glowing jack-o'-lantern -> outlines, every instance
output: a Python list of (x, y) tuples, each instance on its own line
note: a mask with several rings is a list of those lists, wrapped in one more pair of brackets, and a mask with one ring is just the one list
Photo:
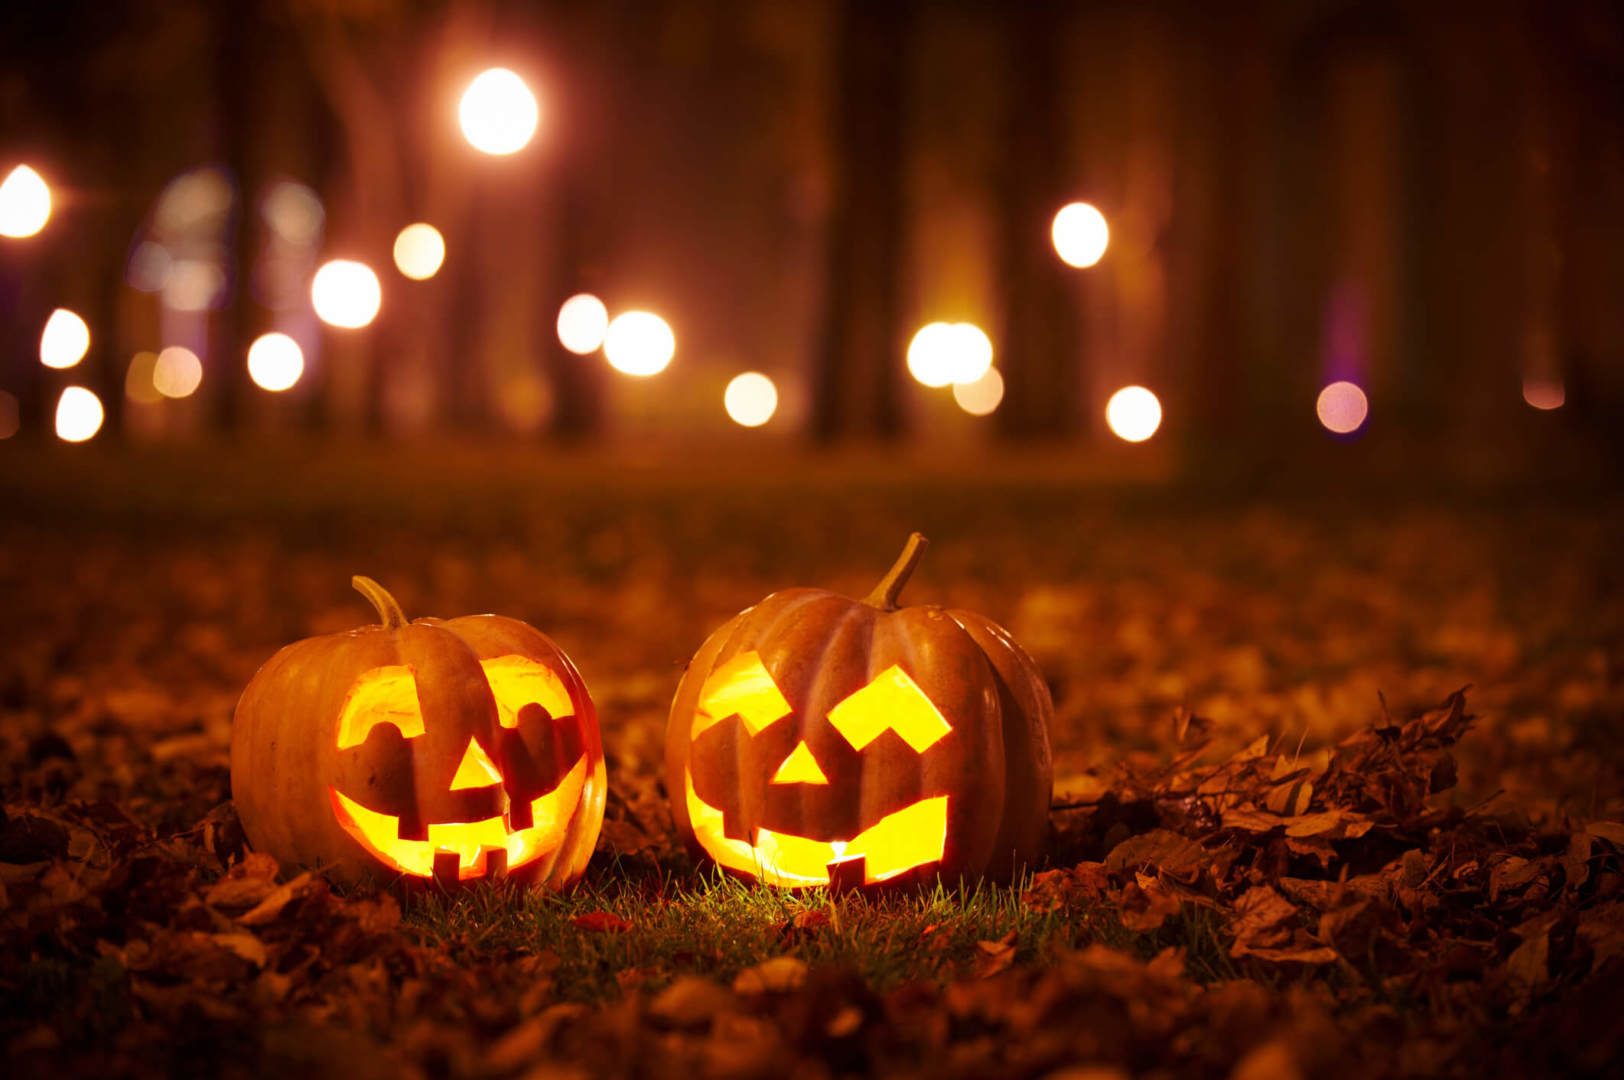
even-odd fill
[(1046, 835), (1052, 779), (1047, 723), (1052, 711), (1050, 693), (1032, 661), (1002, 628), (975, 613), (929, 606), (899, 608), (896, 598), (924, 551), (925, 539), (914, 533), (901, 557), (867, 599), (858, 601), (821, 589), (799, 588), (776, 592), (714, 631), (690, 664), (677, 690), (667, 729), (666, 780), (676, 827), (691, 847), (731, 871), (779, 887), (872, 885), (945, 877), (1004, 876), (1037, 858)]
[(258, 671), (240, 699), (232, 725), (231, 770), (234, 799), (249, 842), (285, 863), (321, 867), (344, 881), (369, 877), (433, 879), (443, 884), (493, 877), (559, 888), (580, 876), (597, 841), (606, 795), (605, 770), (594, 708), (581, 677), (565, 654), (545, 635), (521, 621), (494, 615), (408, 621), (392, 596), (367, 577), (352, 582), (375, 605), (383, 624), (301, 641), (283, 648)]

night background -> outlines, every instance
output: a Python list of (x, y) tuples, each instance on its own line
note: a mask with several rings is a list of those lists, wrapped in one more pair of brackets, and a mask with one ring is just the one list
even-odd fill
[[(1624, 1048), (1624, 194), (1624, 8), (1601, 2), (680, 2), (524, 3), (286, 0), (15, 3), (0, 12), (0, 649), (0, 1046), (16, 1075), (701, 1076), (1180, 1076), (1617, 1075)], [(775, 590), (806, 585), (864, 597), (916, 529), (932, 541), (902, 601), (984, 613), (1025, 647), (1052, 696), (1053, 799), (1044, 857), (1014, 879), (786, 891), (722, 874), (673, 824), (665, 727), (685, 668), (715, 628)], [(284, 644), (374, 623), (353, 574), (383, 582), (410, 617), (500, 612), (544, 631), (571, 657), (595, 701), (609, 783), (593, 860), (562, 892), (493, 881), (360, 885), (249, 842), (232, 778), (233, 711), (255, 672)]]

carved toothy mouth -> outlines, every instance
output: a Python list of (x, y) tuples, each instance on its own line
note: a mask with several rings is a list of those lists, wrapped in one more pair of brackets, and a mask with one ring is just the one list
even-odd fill
[(491, 851), (502, 852), (509, 872), (558, 849), (580, 800), (586, 777), (587, 759), (583, 754), (553, 790), (531, 801), (532, 827), (511, 830), (507, 814), (471, 822), (429, 823), (426, 841), (401, 838), (399, 817), (368, 810), (335, 788), (329, 789), (336, 821), (363, 847), (388, 868), (415, 877), (432, 878), (437, 853), (456, 854), (458, 879), (465, 880), (486, 876)]
[(863, 880), (866, 885), (887, 881), (918, 867), (941, 861), (945, 850), (948, 795), (922, 799), (884, 817), (848, 841), (819, 841), (762, 828), (756, 830), (754, 843), (725, 836), (723, 811), (704, 801), (696, 791), (690, 774), (686, 776), (686, 803), (691, 826), (702, 847), (719, 864), (779, 887), (794, 888), (830, 884), (833, 867), (863, 859)]

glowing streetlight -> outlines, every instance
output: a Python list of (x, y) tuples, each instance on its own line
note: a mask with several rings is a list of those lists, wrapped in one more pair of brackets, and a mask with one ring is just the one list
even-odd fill
[(25, 238), (36, 234), (45, 226), (51, 214), (52, 204), (50, 189), (37, 172), (27, 165), (18, 165), (0, 184), (0, 235), (12, 238)]
[(539, 109), (535, 98), (522, 79), (512, 71), (494, 67), (482, 73), (473, 80), (460, 100), (458, 115), (463, 134), (476, 149), (492, 155), (507, 155), (522, 149), (531, 139), (538, 125)]
[(1106, 419), (1111, 431), (1125, 441), (1138, 443), (1149, 439), (1159, 428), (1162, 417), (1162, 411), (1159, 401), (1153, 392), (1141, 386), (1129, 386), (1118, 390), (1108, 401), (1106, 409)]
[(64, 441), (76, 443), (88, 440), (98, 432), (104, 420), (104, 410), (100, 399), (89, 389), (79, 386), (69, 386), (64, 389), (59, 398), (55, 415), (55, 429), (58, 437)]
[(154, 388), (163, 396), (174, 399), (181, 399), (189, 396), (197, 390), (203, 378), (203, 368), (200, 360), (194, 352), (182, 346), (172, 346), (161, 350), (154, 363), (152, 381)]
[(88, 350), (91, 339), (88, 326), (80, 316), (66, 308), (57, 308), (49, 316), (41, 334), (39, 355), (42, 364), (53, 369), (68, 369), (79, 363)]
[(989, 367), (979, 378), (968, 382), (955, 383), (952, 391), (955, 401), (964, 412), (974, 416), (985, 416), (995, 411), (1000, 404), (1005, 391), (1004, 381), (998, 369)]
[(1077, 202), (1063, 207), (1054, 218), (1051, 231), (1052, 241), (1060, 259), (1073, 267), (1084, 268), (1093, 266), (1103, 257), (1109, 242), (1109, 230), (1106, 220), (1099, 210), (1087, 203)]
[(589, 354), (603, 345), (609, 320), (607, 309), (600, 299), (590, 293), (581, 293), (571, 297), (562, 304), (557, 319), (557, 331), (560, 341), (567, 350), (580, 355)]
[(1316, 403), (1316, 413), (1322, 425), (1334, 434), (1349, 434), (1359, 429), (1365, 423), (1369, 408), (1367, 396), (1359, 386), (1349, 381), (1336, 381), (1325, 386), (1318, 396)]
[(254, 383), (266, 391), (277, 392), (286, 390), (297, 384), (305, 367), (302, 352), (299, 344), (286, 334), (274, 332), (261, 335), (250, 346), (247, 353), (247, 369)]
[(332, 260), (320, 267), (312, 280), (311, 295), (314, 308), (320, 320), (336, 327), (353, 329), (366, 326), (376, 317), (381, 305), (381, 288), (376, 274), (363, 263), (347, 260)]
[(396, 237), (393, 247), (393, 257), (398, 270), (405, 276), (414, 280), (426, 280), (433, 277), (440, 268), (445, 257), (446, 249), (443, 237), (433, 226), (425, 223), (414, 223), (403, 228)]
[(727, 386), (724, 395), (724, 407), (729, 417), (743, 427), (758, 427), (766, 423), (775, 413), (778, 402), (778, 393), (772, 380), (760, 372), (746, 372), (734, 377)]
[(674, 355), (675, 345), (674, 335), (663, 319), (653, 313), (634, 311), (622, 313), (608, 324), (603, 343), (605, 354), (611, 366), (624, 373), (637, 376), (651, 376), (665, 369)]

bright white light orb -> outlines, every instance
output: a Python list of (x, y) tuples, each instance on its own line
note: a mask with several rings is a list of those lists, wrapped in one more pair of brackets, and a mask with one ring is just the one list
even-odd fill
[(393, 248), (393, 257), (398, 270), (405, 276), (414, 280), (426, 280), (433, 277), (439, 270), (445, 257), (446, 249), (443, 237), (433, 226), (425, 223), (415, 223), (405, 227), (396, 237)]
[(311, 295), (314, 308), (320, 320), (336, 327), (354, 329), (369, 325), (377, 315), (381, 305), (381, 288), (376, 274), (365, 264), (349, 260), (332, 260), (320, 267), (312, 280)]
[(932, 322), (921, 328), (911, 340), (907, 354), (907, 365), (911, 375), (924, 386), (934, 388), (946, 386), (954, 381), (955, 367), (954, 359), (957, 343), (952, 325), (944, 322)]
[(507, 155), (522, 149), (531, 139), (538, 125), (539, 109), (535, 98), (522, 79), (509, 69), (495, 68), (484, 72), (474, 79), (461, 98), (458, 115), (462, 133), (477, 150), (494, 155)]
[(955, 401), (964, 412), (976, 416), (985, 416), (996, 410), (1004, 396), (1005, 388), (1004, 381), (998, 369), (990, 367), (975, 381), (955, 383), (952, 390)]
[(93, 437), (102, 426), (105, 414), (101, 401), (91, 390), (80, 386), (70, 386), (65, 388), (59, 398), (55, 415), (55, 429), (59, 438), (67, 442), (83, 442)]
[(775, 413), (778, 402), (778, 393), (772, 380), (764, 374), (751, 371), (735, 376), (726, 387), (724, 394), (724, 407), (729, 417), (741, 426), (754, 428), (765, 424)]
[(951, 324), (953, 346), (951, 358), (952, 380), (955, 384), (976, 382), (991, 369), (993, 357), (993, 346), (987, 335), (977, 326), (968, 322)]
[(91, 339), (87, 324), (79, 315), (65, 308), (59, 308), (54, 310), (48, 318), (41, 335), (39, 352), (41, 363), (50, 368), (59, 369), (71, 368), (80, 362), (88, 350)]
[(611, 366), (625, 374), (644, 377), (654, 375), (665, 369), (674, 355), (675, 345), (674, 335), (664, 320), (652, 313), (634, 311), (622, 313), (607, 325), (602, 347)]
[(49, 220), (52, 204), (50, 189), (37, 172), (27, 165), (18, 165), (0, 184), (0, 235), (12, 238), (24, 238), (37, 234)]
[(1100, 211), (1088, 203), (1078, 202), (1063, 207), (1054, 218), (1051, 231), (1052, 241), (1059, 257), (1069, 265), (1079, 268), (1091, 267), (1101, 260), (1109, 244), (1109, 226)]
[(278, 331), (260, 335), (250, 346), (247, 353), (247, 369), (254, 383), (266, 391), (277, 392), (289, 389), (298, 382), (304, 369), (302, 349), (291, 337)]
[(154, 388), (163, 396), (174, 399), (181, 399), (189, 396), (197, 390), (203, 378), (203, 370), (201, 362), (197, 355), (189, 349), (179, 346), (172, 346), (162, 350), (154, 363), (152, 381)]
[(1317, 397), (1316, 412), (1322, 425), (1328, 430), (1336, 434), (1349, 434), (1359, 429), (1364, 423), (1368, 415), (1368, 400), (1364, 391), (1354, 383), (1346, 381), (1336, 381), (1325, 386)]
[(1108, 401), (1106, 409), (1106, 419), (1111, 431), (1125, 441), (1137, 443), (1149, 439), (1159, 428), (1162, 417), (1162, 411), (1159, 401), (1153, 392), (1141, 386), (1129, 386), (1118, 390)]
[(600, 299), (589, 293), (582, 293), (571, 297), (562, 304), (557, 319), (557, 331), (560, 341), (567, 350), (580, 355), (589, 354), (603, 345), (609, 320), (607, 309)]

